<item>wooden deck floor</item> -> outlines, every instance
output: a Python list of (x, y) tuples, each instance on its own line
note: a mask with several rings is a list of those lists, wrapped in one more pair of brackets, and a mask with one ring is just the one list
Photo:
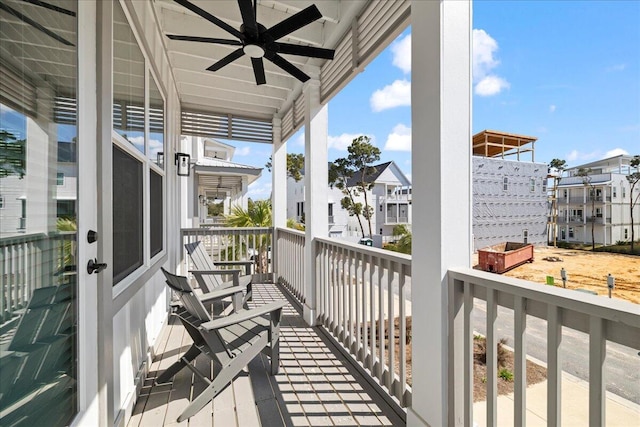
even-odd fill
[[(275, 376), (268, 375), (268, 359), (264, 356), (257, 357), (232, 383), (201, 411), (189, 420), (179, 424), (175, 421), (191, 399), (206, 386), (187, 369), (183, 369), (175, 378), (173, 383), (160, 386), (153, 386), (153, 379), (176, 360), (191, 344), (190, 338), (178, 321), (172, 316), (157, 345), (157, 356), (150, 368), (149, 376), (136, 403), (128, 426), (213, 426), (217, 427), (250, 426), (276, 427), (283, 426), (393, 426), (405, 425), (400, 418), (318, 329), (306, 326), (292, 300), (285, 309), (281, 329), (281, 372)], [(268, 284), (254, 286), (253, 304), (258, 305), (287, 297), (277, 286)], [(198, 369), (211, 372), (212, 364), (201, 355), (195, 362)]]

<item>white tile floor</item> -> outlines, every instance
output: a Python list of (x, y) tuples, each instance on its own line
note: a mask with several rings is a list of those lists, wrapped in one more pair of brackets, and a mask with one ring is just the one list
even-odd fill
[[(186, 426), (214, 426), (218, 427), (245, 426), (396, 426), (405, 424), (318, 329), (306, 326), (295, 306), (290, 303), (283, 312), (280, 341), (281, 369), (277, 376), (268, 375), (268, 360), (264, 355), (254, 359), (238, 377), (208, 405), (191, 419), (180, 424)], [(173, 317), (164, 331), (156, 350), (158, 354), (150, 369), (149, 376), (136, 404), (128, 426), (174, 426), (178, 416), (192, 398), (204, 388), (204, 383), (194, 379), (190, 371), (185, 369), (176, 376), (172, 385), (154, 386), (152, 380), (190, 346), (191, 341), (181, 324)], [(275, 284), (254, 285), (252, 304), (258, 305), (287, 297)], [(212, 371), (211, 364), (204, 356), (195, 360), (197, 368)]]

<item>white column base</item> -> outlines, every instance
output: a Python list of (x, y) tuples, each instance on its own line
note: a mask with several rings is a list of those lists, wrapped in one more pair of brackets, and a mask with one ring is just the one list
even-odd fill
[(407, 427), (432, 427), (423, 419), (410, 407), (408, 408), (407, 409)]
[(319, 324), (317, 316), (317, 310), (310, 307), (305, 303), (303, 306), (303, 318), (306, 324), (310, 326), (315, 326)]

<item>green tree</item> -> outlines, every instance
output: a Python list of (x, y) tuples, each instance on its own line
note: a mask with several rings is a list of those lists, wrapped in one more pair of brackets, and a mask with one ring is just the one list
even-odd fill
[[(287, 153), (287, 175), (292, 178), (297, 182), (302, 179), (302, 171), (304, 168), (304, 154)], [(272, 157), (270, 155), (269, 161), (265, 165), (269, 172), (273, 171), (272, 170)]]
[[(239, 206), (232, 207), (231, 214), (225, 217), (225, 222), (228, 227), (272, 227), (272, 213), (270, 200), (261, 200), (253, 201), (249, 198), (247, 210)], [(250, 249), (252, 245), (256, 252), (256, 273), (268, 273), (268, 249), (271, 243), (271, 238), (269, 232), (254, 240), (249, 240)], [(243, 246), (241, 242), (234, 247), (239, 249)]]
[[(368, 223), (369, 238), (373, 235), (371, 221), (374, 210), (369, 204), (367, 191), (373, 187), (373, 182), (369, 182), (369, 178), (377, 172), (376, 168), (372, 164), (380, 159), (381, 150), (371, 144), (369, 136), (359, 136), (353, 140), (348, 149), (348, 156), (344, 158), (338, 158), (330, 165), (329, 174), (329, 183), (331, 187), (335, 187), (341, 190), (345, 196), (341, 201), (341, 206), (352, 216), (357, 216), (363, 239), (366, 235), (360, 216), (364, 217)], [(364, 204), (355, 200), (361, 193), (364, 198)]]
[(596, 217), (595, 216), (595, 204), (596, 198), (595, 185), (592, 183), (591, 168), (579, 168), (576, 175), (581, 177), (584, 186), (589, 188), (589, 198), (591, 202), (591, 216), (590, 220), (591, 224), (592, 250), (595, 250), (595, 234), (594, 230)]
[(208, 204), (207, 208), (208, 212), (208, 216), (212, 216), (212, 217), (224, 215), (224, 202), (221, 202), (217, 203), (212, 203)]
[(291, 218), (288, 218), (286, 223), (286, 227), (289, 228), (301, 231), (304, 231), (305, 229), (305, 225), (301, 223), (296, 222), (295, 219)]
[(24, 139), (18, 140), (13, 133), (4, 130), (0, 130), (0, 178), (6, 177), (12, 175), (17, 175), (21, 180), (24, 176), (26, 171), (26, 162), (25, 158), (26, 154), (26, 140)]
[(634, 254), (634, 242), (635, 238), (634, 227), (634, 209), (637, 204), (640, 197), (640, 192), (634, 196), (634, 192), (635, 188), (640, 182), (640, 155), (635, 155), (631, 161), (630, 166), (635, 169), (635, 172), (630, 173), (626, 178), (630, 184), (629, 201), (630, 210), (631, 228), (631, 254)]
[(558, 205), (558, 188), (563, 172), (567, 166), (565, 160), (554, 158), (549, 164), (549, 168), (557, 170), (557, 175), (554, 176), (554, 185), (553, 190), (552, 209), (553, 223), (552, 227), (553, 244), (555, 248), (557, 245), (557, 227)]

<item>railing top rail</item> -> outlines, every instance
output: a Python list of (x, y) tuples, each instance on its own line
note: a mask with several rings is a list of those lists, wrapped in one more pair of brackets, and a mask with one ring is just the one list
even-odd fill
[(215, 227), (210, 229), (197, 227), (195, 228), (181, 228), (181, 232), (184, 233), (203, 234), (207, 233), (224, 234), (230, 234), (234, 232), (251, 232), (268, 233), (272, 231), (274, 227)]
[(8, 246), (12, 245), (45, 240), (58, 239), (65, 239), (72, 238), (78, 233), (75, 231), (53, 231), (48, 233), (37, 233), (15, 236), (0, 238), (0, 246)]
[(284, 227), (275, 227), (279, 234), (280, 233), (287, 233), (302, 237), (306, 237), (306, 233), (303, 231), (293, 229)]
[(411, 266), (411, 256), (405, 254), (367, 246), (349, 242), (340, 239), (332, 238), (316, 237), (314, 240), (321, 243), (327, 244), (345, 249), (359, 252), (367, 255), (385, 259), (409, 266)]
[(463, 280), (505, 293), (520, 297), (592, 316), (596, 316), (608, 320), (620, 322), (636, 328), (640, 328), (640, 306), (623, 300), (604, 298), (600, 296), (577, 292), (573, 290), (536, 284), (525, 280), (502, 276), (497, 276), (493, 273), (486, 272), (467, 268), (457, 267), (448, 269), (452, 279)]

